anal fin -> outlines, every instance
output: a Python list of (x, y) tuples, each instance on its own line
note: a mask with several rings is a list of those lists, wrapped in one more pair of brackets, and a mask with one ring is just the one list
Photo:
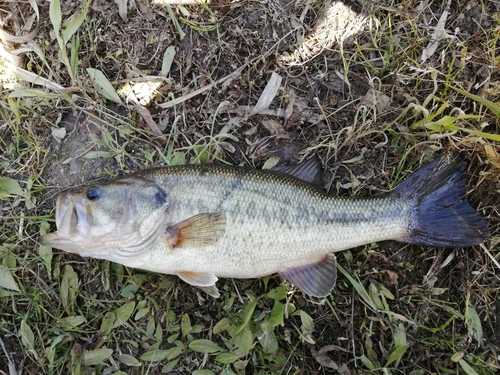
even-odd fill
[(316, 263), (286, 270), (280, 273), (281, 276), (298, 287), (304, 292), (309, 295), (317, 297), (325, 297), (330, 294), (336, 283), (337, 275), (337, 264), (335, 254), (329, 253), (322, 259)]
[(176, 274), (184, 281), (189, 284), (195, 286), (201, 286), (206, 287), (214, 285), (218, 278), (212, 273), (197, 272), (189, 271), (181, 271)]
[(226, 220), (224, 215), (216, 213), (202, 213), (189, 218), (178, 223), (166, 229), (167, 238), (167, 242), (171, 248), (186, 247), (202, 247), (211, 245), (217, 242), (225, 232), (225, 228)]
[(220, 294), (215, 284), (218, 279), (214, 274), (210, 273), (187, 271), (181, 271), (177, 273), (177, 276), (187, 283), (196, 287), (202, 290), (209, 295), (215, 298), (220, 297)]
[(198, 286), (199, 289), (203, 291), (207, 294), (214, 298), (219, 298), (220, 296), (220, 294), (217, 288), (214, 283), (214, 285), (206, 287), (204, 286)]

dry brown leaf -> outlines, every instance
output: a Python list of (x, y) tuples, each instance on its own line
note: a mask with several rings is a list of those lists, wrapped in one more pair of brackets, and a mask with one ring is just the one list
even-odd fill
[(339, 365), (335, 362), (328, 356), (328, 352), (336, 350), (338, 351), (347, 352), (347, 350), (341, 347), (334, 345), (328, 345), (323, 347), (318, 351), (311, 347), (310, 349), (312, 354), (315, 359), (321, 366), (332, 369), (337, 371), (338, 374), (345, 375), (350, 375), (352, 374), (348, 368), (346, 364)]
[(268, 119), (266, 120), (262, 120), (261, 124), (262, 124), (265, 129), (271, 134), (275, 136), (279, 139), (290, 139), (290, 135), (286, 132), (281, 124), (276, 121), (272, 119)]
[(147, 0), (136, 0), (137, 6), (140, 11), (145, 17), (147, 20), (151, 21), (155, 18), (154, 17), (153, 11), (149, 4), (149, 1)]
[(257, 103), (252, 111), (248, 117), (261, 113), (264, 110), (268, 109), (280, 87), (282, 78), (278, 73), (273, 72)]
[(147, 108), (142, 106), (135, 95), (131, 89), (127, 94), (127, 101), (133, 104), (133, 105), (137, 111), (142, 117), (153, 133), (157, 135), (162, 142), (166, 142), (166, 137), (161, 130), (152, 117), (150, 112)]
[(435, 53), (439, 45), (440, 40), (446, 38), (451, 38), (451, 36), (446, 33), (445, 29), (446, 23), (450, 10), (451, 0), (448, 0), (447, 4), (435, 28), (427, 47), (423, 50), (420, 62), (424, 63), (428, 59)]
[(31, 6), (34, 12), (33, 16), (27, 17), (27, 21), (23, 28), (30, 29), (33, 22), (37, 21), (35, 29), (31, 32), (26, 35), (16, 36), (8, 33), (2, 29), (0, 29), (0, 40), (5, 42), (22, 43), (30, 42), (37, 36), (39, 28), (38, 22), (39, 18), (39, 13), (38, 6), (35, 0), (30, 0), (28, 1)]
[(381, 111), (388, 108), (391, 103), (391, 98), (386, 95), (371, 88), (370, 88), (366, 95), (360, 100), (360, 104), (370, 108), (375, 109), (380, 112)]
[(127, 12), (128, 0), (114, 0), (114, 1), (118, 6), (118, 10), (119, 14), (122, 19), (122, 20), (127, 21)]
[(194, 97), (220, 84), (222, 85), (227, 82), (229, 82), (237, 78), (241, 73), (247, 65), (244, 65), (239, 68), (230, 74), (210, 84), (182, 96), (158, 105), (163, 109), (170, 108), (185, 101)]
[(289, 96), (287, 105), (285, 109), (284, 116), (284, 123), (287, 124), (288, 122), (288, 120), (292, 114), (294, 110), (295, 98), (295, 91), (292, 89), (290, 89), (288, 93)]

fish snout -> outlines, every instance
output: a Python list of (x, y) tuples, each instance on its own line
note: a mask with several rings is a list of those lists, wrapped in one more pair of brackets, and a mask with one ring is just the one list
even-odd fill
[(56, 204), (56, 220), (57, 234), (61, 237), (70, 237), (77, 234), (84, 235), (89, 233), (92, 223), (91, 216), (88, 207), (77, 200), (69, 193), (63, 193), (58, 198)]

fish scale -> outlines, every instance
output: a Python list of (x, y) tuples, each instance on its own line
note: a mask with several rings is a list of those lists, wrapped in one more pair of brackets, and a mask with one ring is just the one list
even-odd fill
[(168, 274), (175, 274), (185, 281), (204, 290), (215, 298), (219, 295), (215, 283), (218, 277), (253, 278), (278, 273), (310, 295), (324, 297), (330, 292), (336, 281), (336, 261), (334, 253), (365, 244), (391, 239), (403, 242), (435, 246), (470, 246), (486, 240), (489, 234), (484, 221), (465, 199), (465, 167), (462, 159), (442, 156), (417, 171), (390, 194), (372, 199), (341, 198), (329, 196), (312, 185), (318, 181), (319, 165), (314, 159), (302, 165), (267, 171), (212, 164), (166, 167), (142, 172), (89, 188), (86, 192), (67, 193), (58, 199), (56, 214), (59, 231), (42, 237), (42, 243), (84, 256), (110, 260), (132, 267)]

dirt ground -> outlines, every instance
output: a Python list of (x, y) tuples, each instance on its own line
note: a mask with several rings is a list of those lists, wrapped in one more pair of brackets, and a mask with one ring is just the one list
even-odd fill
[[(147, 273), (55, 251), (49, 268), (44, 266), (37, 241), (41, 221), (51, 222), (56, 193), (94, 181), (166, 164), (221, 162), (259, 168), (268, 163), (286, 166), (317, 154), (324, 168), (323, 185), (328, 194), (369, 197), (389, 191), (425, 161), (449, 150), (461, 150), (468, 161), (470, 203), (487, 219), (493, 241), (485, 245), (498, 261), (500, 182), (498, 141), (455, 129), (431, 131), (419, 120), (455, 114), (481, 115), (481, 120), (464, 119), (475, 130), (499, 135), (498, 118), (478, 102), (453, 90), (452, 85), (499, 104), (499, 1), (408, 2), (404, 1), (213, 1), (206, 5), (188, 3), (172, 4), (173, 17), (165, 3), (142, 0), (114, 2), (94, 0), (79, 31), (68, 42), (68, 56), (77, 49), (76, 74), (69, 74), (54, 35), (49, 1), (37, 1), (40, 18), (36, 37), (15, 47), (41, 45), (25, 56), (22, 66), (62, 86), (56, 98), (24, 97), (23, 126), (38, 144), (31, 150), (7, 124), (11, 117), (4, 115), (0, 127), (2, 137), (1, 176), (23, 181), (38, 175), (37, 205), (28, 212), (8, 200), (0, 200), (2, 216), (8, 217), (0, 243), (19, 246), (14, 273), (25, 295), (1, 294), (0, 323), (6, 357), (0, 357), (0, 373), (7, 373), (10, 357), (18, 373), (154, 373), (241, 374), (290, 373), (493, 374), (500, 369), (500, 272), (482, 247), (447, 250), (415, 247), (389, 241), (347, 251), (339, 256), (339, 263), (369, 294), (368, 300), (341, 272), (335, 292), (325, 300), (310, 299), (295, 290), (281, 301), (298, 309), (270, 332), (262, 327), (276, 303), (266, 293), (281, 286), (281, 279), (221, 281), (224, 299), (211, 301), (174, 277)], [(251, 347), (247, 354), (225, 363), (189, 346), (195, 339), (209, 339), (230, 351), (235, 342), (229, 331), (214, 334), (214, 326), (225, 318), (240, 319), (250, 304), (247, 292), (261, 298), (252, 316)], [(1, 2), (3, 30), (15, 34), (32, 11), (29, 3)], [(134, 301), (134, 318), (104, 330), (103, 318)], [(103, 72), (120, 98), (110, 99), (88, 74), (87, 67)], [(37, 217), (27, 229), (30, 247), (23, 247), (14, 239), (19, 216)], [(63, 30), (69, 18), (85, 9), (80, 2), (61, 1)], [(73, 300), (63, 307), (61, 290), (74, 271)], [(432, 36), (444, 12), (450, 14), (432, 52)], [(83, 315), (86, 321), (71, 329), (60, 320)], [(103, 347), (114, 352), (93, 363), (83, 352), (104, 354)], [(144, 355), (154, 349), (166, 357), (151, 362)], [(1, 97), (6, 98), (14, 91), (6, 78)], [(8, 266), (10, 250), (2, 250), (0, 260)], [(11, 157), (10, 144), (17, 145), (18, 157)], [(312, 318), (314, 329), (309, 333), (306, 315)], [(274, 337), (276, 349), (267, 341), (264, 334)], [(268, 83), (280, 78), (274, 92)], [(32, 340), (26, 334), (26, 323), (31, 327)], [(173, 56), (170, 61), (165, 54), (169, 47)], [(170, 356), (176, 344), (180, 353)]]

